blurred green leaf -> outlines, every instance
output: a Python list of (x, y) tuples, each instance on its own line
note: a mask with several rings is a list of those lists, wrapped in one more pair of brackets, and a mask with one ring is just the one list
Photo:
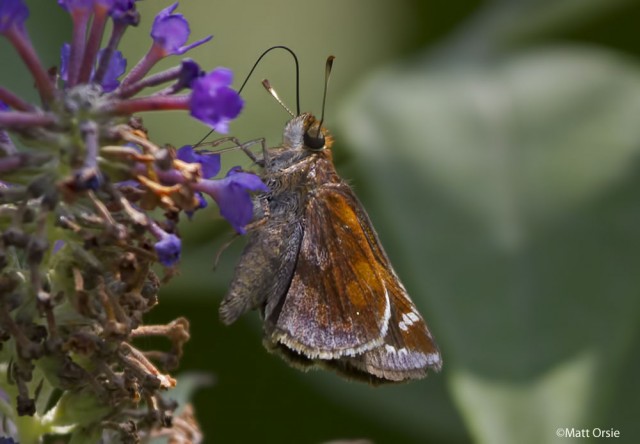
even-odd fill
[[(419, 193), (427, 183), (494, 232), (493, 236), (505, 245), (523, 241), (544, 223), (555, 221), (602, 194), (633, 168), (631, 162), (640, 152), (640, 126), (636, 123), (640, 110), (640, 71), (637, 65), (607, 52), (582, 48), (565, 48), (526, 53), (497, 63), (433, 69), (392, 69), (372, 78), (348, 106), (345, 112), (343, 129), (355, 148), (359, 148), (372, 163), (385, 166), (385, 177), (399, 173), (386, 165), (405, 164), (420, 177), (421, 185), (411, 188)], [(413, 192), (403, 189), (400, 195)]]
[[(517, 383), (484, 379), (475, 374), (464, 371), (453, 371), (450, 383), (452, 391), (469, 422), (469, 426), (479, 442), (496, 443), (511, 443), (515, 440), (520, 443), (563, 442), (566, 438), (556, 437), (555, 432), (558, 428), (573, 427), (591, 429), (583, 420), (589, 413), (589, 391), (584, 389), (594, 380), (597, 363), (595, 354), (585, 354), (560, 365), (541, 377), (526, 383)], [(571, 408), (567, 408), (569, 403), (558, 400), (570, 400)]]
[[(617, 411), (638, 407), (638, 401), (619, 403), (612, 393), (619, 392), (616, 377), (629, 362), (629, 353), (637, 344), (640, 304), (637, 270), (640, 265), (640, 192), (638, 156), (640, 152), (640, 71), (635, 63), (607, 51), (570, 47), (534, 51), (486, 63), (450, 66), (398, 66), (374, 75), (347, 103), (342, 118), (344, 136), (361, 153), (359, 190), (389, 252), (440, 343), (444, 357), (444, 373), (467, 424), (479, 443), (554, 442), (556, 427), (605, 427)], [(408, 416), (416, 406), (409, 403), (395, 413)], [(631, 431), (635, 423), (627, 422), (620, 427)]]
[(517, 50), (555, 35), (561, 34), (593, 22), (601, 21), (607, 17), (631, 8), (638, 0), (565, 0), (561, 1), (551, 0), (494, 0), (485, 3), (482, 7), (477, 9), (474, 15), (463, 23), (456, 31), (437, 45), (434, 51), (426, 53), (426, 59), (430, 61), (453, 61), (486, 60), (504, 52)]

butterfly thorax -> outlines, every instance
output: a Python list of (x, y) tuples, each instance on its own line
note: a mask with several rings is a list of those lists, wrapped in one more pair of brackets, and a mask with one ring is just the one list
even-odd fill
[(331, 148), (333, 138), (324, 127), (319, 129), (319, 123), (313, 115), (306, 113), (291, 120), (284, 129), (282, 146), (269, 149), (265, 165), (264, 178), (272, 196), (283, 192), (301, 194), (305, 194), (323, 184), (336, 183), (342, 182), (334, 169)]

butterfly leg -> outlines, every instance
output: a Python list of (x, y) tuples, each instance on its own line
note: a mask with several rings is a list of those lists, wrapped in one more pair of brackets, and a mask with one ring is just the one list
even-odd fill
[[(240, 149), (255, 163), (261, 167), (263, 167), (267, 164), (268, 158), (268, 148), (266, 145), (266, 138), (259, 138), (248, 141), (243, 144), (238, 144)], [(261, 145), (262, 157), (258, 158), (253, 152), (248, 149), (249, 147), (258, 143)]]
[[(201, 143), (195, 146), (196, 147), (208, 146), (209, 147), (214, 148), (229, 142), (236, 144), (222, 151), (240, 149), (255, 163), (260, 166), (263, 167), (265, 163), (264, 160), (266, 157), (267, 149), (266, 144), (266, 140), (263, 138), (254, 139), (243, 143), (235, 137), (224, 137), (211, 142)], [(262, 146), (262, 158), (258, 158), (249, 148), (254, 145), (259, 144)]]

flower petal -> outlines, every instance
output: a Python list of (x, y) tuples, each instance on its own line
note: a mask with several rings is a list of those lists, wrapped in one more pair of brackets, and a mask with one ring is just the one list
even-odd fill
[(3, 33), (14, 27), (22, 28), (29, 15), (29, 10), (25, 3), (21, 0), (2, 0), (0, 3), (0, 33)]
[(208, 203), (201, 192), (196, 192), (195, 195), (198, 200), (198, 206), (196, 207), (192, 210), (186, 210), (185, 212), (188, 218), (191, 220), (196, 211), (206, 208), (208, 205)]
[(214, 71), (193, 81), (192, 86), (193, 92), (191, 96), (190, 105), (191, 115), (196, 118), (207, 124), (220, 133), (224, 133), (228, 132), (228, 125), (230, 121), (238, 116), (243, 106), (243, 101), (239, 94), (229, 86), (232, 80), (232, 72), (225, 68), (216, 68)]
[(181, 69), (180, 74), (174, 87), (175, 90), (179, 90), (185, 88), (191, 88), (194, 80), (200, 77), (202, 77), (205, 73), (196, 62), (190, 59), (184, 59), (181, 63)]
[(249, 191), (260, 191), (265, 192), (269, 190), (259, 177), (251, 173), (242, 172), (237, 168), (232, 168), (224, 179), (216, 180), (202, 180), (198, 182), (197, 186), (199, 190), (210, 195), (216, 202), (220, 210), (220, 214), (229, 222), (238, 233), (243, 234), (246, 232), (245, 227), (253, 218), (253, 200)]
[(213, 177), (219, 173), (221, 165), (220, 154), (218, 153), (196, 152), (189, 144), (178, 149), (177, 154), (178, 159), (188, 163), (200, 163), (203, 176), (205, 179)]
[(91, 9), (94, 4), (94, 0), (58, 0), (58, 4), (64, 9), (68, 12), (73, 13), (74, 11), (87, 10)]
[[(103, 77), (101, 84), (104, 92), (110, 92), (116, 89), (120, 83), (117, 79), (126, 72), (127, 61), (119, 50), (115, 50), (112, 54), (106, 71)], [(100, 60), (106, 52), (105, 49), (101, 49), (98, 55), (98, 67), (100, 64)]]
[(177, 8), (178, 4), (177, 2), (172, 5), (162, 10), (156, 17), (152, 26), (151, 35), (154, 41), (154, 44), (161, 48), (164, 55), (171, 55), (182, 54), (193, 48), (210, 40), (212, 36), (199, 40), (189, 45), (185, 46), (190, 36), (190, 29), (189, 24), (182, 14), (171, 14)]
[(66, 83), (68, 79), (68, 70), (71, 47), (69, 43), (64, 43), (61, 48), (60, 63), (60, 71), (59, 69), (60, 78)]
[(140, 20), (140, 16), (136, 9), (135, 0), (116, 0), (113, 5), (109, 13), (113, 20), (118, 23), (123, 23), (128, 25), (137, 26)]
[(181, 253), (181, 240), (173, 234), (166, 234), (161, 240), (156, 243), (154, 247), (158, 256), (160, 263), (168, 267), (173, 265), (179, 261)]

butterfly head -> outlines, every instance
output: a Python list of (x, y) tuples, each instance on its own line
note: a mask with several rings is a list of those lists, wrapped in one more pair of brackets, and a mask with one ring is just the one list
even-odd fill
[(309, 152), (319, 152), (331, 147), (333, 143), (333, 138), (327, 129), (321, 125), (321, 121), (317, 120), (316, 117), (309, 113), (304, 113), (290, 120), (284, 131), (284, 145), (293, 148), (302, 149)]

